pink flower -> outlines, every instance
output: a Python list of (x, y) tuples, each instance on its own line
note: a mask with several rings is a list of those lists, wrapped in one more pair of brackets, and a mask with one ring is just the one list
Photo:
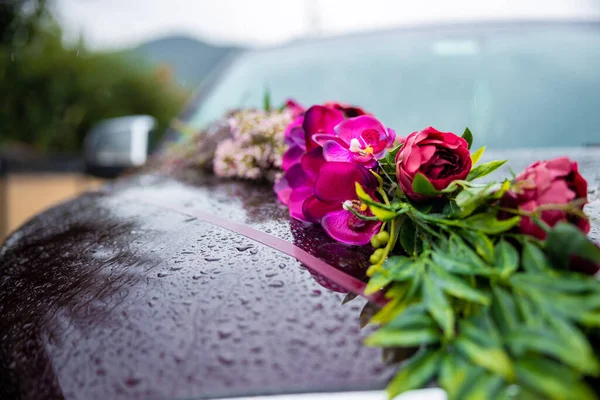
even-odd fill
[[(515, 180), (515, 189), (506, 193), (501, 202), (503, 207), (531, 211), (535, 211), (540, 205), (564, 205), (578, 199), (587, 199), (587, 182), (579, 173), (577, 163), (570, 160), (565, 156), (548, 161), (539, 161), (526, 168)], [(546, 210), (541, 213), (541, 220), (551, 227), (562, 221), (568, 221), (579, 227), (584, 233), (588, 233), (590, 229), (590, 222), (584, 218), (579, 218), (559, 210)], [(545, 238), (546, 234), (530, 217), (521, 218), (520, 228), (521, 232), (541, 239)], [(579, 207), (583, 209), (583, 203)]]
[(413, 132), (406, 139), (396, 158), (396, 167), (398, 183), (405, 195), (413, 200), (418, 201), (424, 200), (429, 197), (415, 193), (412, 187), (412, 183), (417, 173), (423, 174), (437, 190), (443, 190), (454, 180), (465, 179), (471, 170), (472, 162), (467, 142), (462, 138), (450, 132), (440, 132), (431, 126), (419, 132)]
[(306, 146), (304, 132), (302, 127), (304, 119), (304, 115), (299, 115), (288, 125), (284, 134), (284, 143), (288, 146), (288, 150), (284, 153), (282, 161), (282, 167), (283, 171), (287, 171), (292, 165), (297, 164), (302, 156), (306, 151)]
[(299, 103), (292, 99), (287, 99), (285, 105), (286, 108), (291, 111), (293, 116), (296, 117), (302, 114), (305, 110), (303, 106)]
[(372, 116), (366, 115), (360, 116), (341, 121), (334, 129), (335, 134), (322, 133), (313, 135), (312, 139), (324, 147), (324, 157), (327, 161), (348, 162), (360, 163), (369, 168), (374, 167), (377, 163), (377, 159), (382, 158), (385, 154), (386, 150), (394, 145), (396, 136), (394, 130), (386, 128), (382, 123)]
[(377, 233), (381, 225), (379, 221), (367, 221), (358, 217), (349, 210), (354, 210), (358, 215), (373, 216), (366, 205), (359, 200), (356, 194), (355, 183), (358, 182), (370, 194), (374, 197), (378, 183), (372, 174), (364, 167), (355, 163), (337, 162), (327, 162), (322, 165), (314, 183), (313, 194), (304, 200), (302, 211), (304, 216), (309, 222), (320, 223), (327, 234), (338, 242), (355, 245), (363, 245), (368, 243), (373, 235)]
[[(292, 123), (289, 124), (284, 133), (284, 139), (288, 148), (283, 156), (282, 163), (282, 168), (284, 172), (284, 176), (274, 185), (274, 190), (282, 204), (288, 205), (293, 189), (290, 185), (287, 172), (295, 165), (299, 164), (303, 156), (310, 151), (321, 147), (311, 138), (318, 133), (328, 133), (333, 135), (335, 126), (346, 118), (366, 114), (363, 110), (359, 108), (337, 103), (326, 103), (326, 105), (319, 105), (313, 106), (303, 113), (300, 111)], [(287, 107), (297, 110), (303, 110), (297, 103), (288, 101)], [(298, 174), (296, 166), (294, 175)]]
[[(319, 147), (308, 152), (301, 157), (301, 162), (294, 165), (288, 170), (282, 180), (285, 180), (290, 189), (287, 203), (289, 210), (290, 216), (298, 220), (306, 222), (313, 222), (306, 217), (304, 213), (304, 204), (307, 199), (314, 195), (315, 182), (321, 168), (325, 163), (322, 154), (322, 149)], [(278, 192), (278, 196), (281, 197)]]

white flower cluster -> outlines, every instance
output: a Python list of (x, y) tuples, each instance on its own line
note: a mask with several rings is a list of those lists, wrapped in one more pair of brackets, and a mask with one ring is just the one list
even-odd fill
[(282, 156), (285, 151), (284, 138), (284, 133), (288, 124), (292, 122), (292, 113), (285, 108), (283, 111), (243, 110), (235, 113), (228, 119), (232, 138), (221, 141), (217, 146), (213, 163), (213, 170), (216, 175), (222, 177), (234, 177), (254, 180), (265, 179), (274, 181), (281, 172)]

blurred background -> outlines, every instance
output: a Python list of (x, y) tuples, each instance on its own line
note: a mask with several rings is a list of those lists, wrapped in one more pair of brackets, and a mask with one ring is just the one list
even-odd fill
[(349, 0), (0, 0), (0, 242), (11, 231), (39, 211), (102, 184), (105, 179), (87, 173), (82, 152), (86, 135), (100, 122), (110, 118), (145, 114), (154, 118), (148, 147), (152, 148), (195, 93), (202, 92), (207, 77), (229, 58), (247, 49), (276, 45), (309, 37), (382, 29), (411, 24), (484, 19), (545, 18), (594, 18), (600, 16), (600, 0), (492, 1), (470, 0), (451, 1)]

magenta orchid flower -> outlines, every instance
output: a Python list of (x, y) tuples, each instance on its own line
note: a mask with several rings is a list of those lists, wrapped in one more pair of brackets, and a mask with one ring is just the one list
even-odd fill
[(318, 134), (334, 134), (334, 128), (345, 119), (344, 113), (340, 110), (318, 105), (310, 108), (305, 114), (303, 125), (305, 136), (306, 150), (308, 151), (321, 146), (313, 140), (313, 137)]
[(294, 117), (301, 115), (305, 110), (303, 106), (292, 98), (286, 100), (285, 105), (286, 108), (291, 111)]
[[(288, 205), (293, 192), (297, 192), (293, 197), (296, 205), (302, 190), (297, 190), (299, 185), (298, 176), (305, 176), (301, 162), (304, 155), (316, 149), (320, 151), (312, 154), (308, 159), (320, 159), (324, 163), (320, 145), (312, 139), (317, 134), (326, 134), (335, 135), (334, 127), (345, 119), (366, 114), (362, 109), (339, 103), (327, 103), (323, 106), (319, 105), (313, 106), (305, 112), (299, 104), (288, 100), (287, 107), (297, 112), (296, 117), (293, 122), (289, 124), (284, 133), (284, 139), (289, 149), (283, 154), (282, 165), (284, 176), (278, 180), (274, 186), (274, 190), (282, 204)], [(301, 211), (296, 210), (295, 217), (300, 217)], [(316, 176), (318, 170), (309, 173)], [(291, 182), (297, 187), (292, 187)], [(292, 209), (289, 214), (292, 215)]]
[(305, 215), (303, 209), (305, 201), (309, 198), (314, 195), (315, 182), (321, 168), (325, 163), (322, 153), (322, 149), (318, 147), (302, 155), (301, 162), (292, 166), (286, 173), (284, 177), (291, 190), (289, 193), (287, 205), (288, 205), (290, 216), (301, 221), (308, 222), (312, 222)]
[(293, 122), (288, 125), (284, 134), (284, 139), (285, 143), (288, 147), (282, 158), (282, 167), (283, 171), (287, 171), (292, 165), (299, 163), (301, 158), (306, 151), (306, 147), (305, 136), (303, 128), (304, 115), (299, 115)]
[(312, 140), (312, 136), (318, 133), (326, 133), (333, 134), (335, 126), (345, 118), (342, 111), (324, 106), (313, 106), (307, 110), (304, 114), (299, 115), (293, 122), (288, 125), (284, 134), (285, 142), (288, 146), (288, 150), (283, 155), (282, 169), (286, 171), (295, 164), (299, 163), (302, 157), (306, 152), (320, 146)]
[(341, 121), (334, 129), (334, 134), (324, 133), (318, 133), (312, 136), (314, 141), (322, 146), (324, 151), (323, 153), (326, 161), (339, 162), (352, 162), (361, 164), (368, 168), (372, 168), (377, 164), (377, 160), (383, 157), (387, 149), (393, 147), (396, 137), (394, 130), (386, 127), (374, 117), (366, 115), (356, 117)]
[(343, 162), (327, 162), (322, 165), (314, 183), (313, 194), (305, 198), (303, 203), (302, 214), (308, 222), (320, 223), (327, 234), (335, 240), (346, 244), (357, 245), (363, 245), (369, 243), (371, 237), (377, 233), (381, 225), (380, 221), (370, 221), (359, 218), (355, 213), (366, 216), (373, 215), (365, 204), (358, 199), (355, 188), (356, 181), (373, 197), (378, 184), (376, 179), (366, 168), (359, 164)]

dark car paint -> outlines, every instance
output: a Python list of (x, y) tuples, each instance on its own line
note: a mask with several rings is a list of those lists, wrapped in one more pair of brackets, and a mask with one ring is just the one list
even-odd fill
[[(232, 181), (218, 183), (216, 179), (189, 172), (173, 178), (150, 173), (126, 178), (100, 192), (87, 194), (37, 216), (8, 239), (0, 253), (0, 399), (122, 399), (211, 398), (235, 395), (383, 388), (396, 367), (383, 361), (381, 350), (362, 346), (362, 339), (369, 329), (360, 330), (361, 312), (366, 301), (358, 297), (345, 305), (338, 287), (313, 273), (291, 257), (238, 234), (194, 218), (195, 211), (207, 212), (244, 224), (293, 243), (356, 277), (363, 275), (368, 251), (333, 244), (320, 229), (289, 221), (286, 210), (277, 203), (270, 187)], [(600, 179), (600, 157), (593, 150), (579, 150), (570, 155), (579, 161), (584, 175), (590, 182), (591, 197), (596, 198)], [(533, 160), (562, 154), (568, 151), (527, 151), (510, 152), (511, 166), (517, 171)], [(587, 209), (592, 216), (592, 237), (600, 240), (600, 202), (594, 199)], [(179, 212), (152, 204), (153, 200), (174, 206)]]
[[(342, 306), (344, 295), (327, 289), (323, 277), (315, 277), (293, 258), (247, 238), (188, 216), (143, 201), (156, 198), (189, 210), (206, 210), (293, 242), (330, 262), (336, 246), (322, 232), (297, 224), (290, 226), (284, 209), (275, 203), (270, 187), (231, 182), (216, 184), (201, 181), (192, 186), (165, 178), (142, 176), (121, 182), (111, 191), (86, 195), (40, 215), (8, 239), (0, 255), (0, 399), (74, 398), (81, 399), (131, 398), (210, 398), (237, 394), (382, 388), (394, 369), (383, 364), (381, 350), (363, 347), (359, 319), (365, 301), (360, 298)], [(364, 274), (367, 256), (364, 250), (342, 248), (352, 252), (341, 258), (344, 269)]]

